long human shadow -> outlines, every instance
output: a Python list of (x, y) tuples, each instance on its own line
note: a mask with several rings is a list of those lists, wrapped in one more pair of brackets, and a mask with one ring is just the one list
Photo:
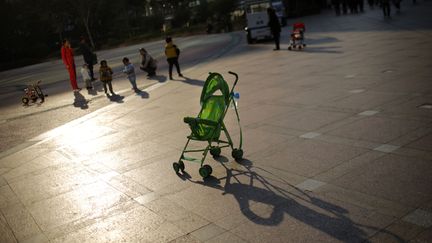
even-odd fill
[(89, 108), (88, 106), (89, 100), (85, 99), (85, 97), (79, 92), (74, 92), (74, 104), (73, 102), (74, 107), (80, 108), (84, 110)]
[(188, 84), (192, 85), (201, 86), (201, 87), (204, 86), (205, 81), (202, 80), (192, 79), (189, 78), (185, 76), (184, 75), (183, 80), (179, 80), (181, 81)]
[(126, 97), (116, 94), (112, 95), (107, 95), (107, 98), (112, 102), (120, 103), (124, 103), (124, 100), (122, 100)]
[(136, 92), (135, 93), (141, 97), (143, 99), (148, 99), (149, 97), (149, 93), (145, 91), (138, 89), (134, 91)]
[[(379, 231), (390, 235), (398, 242), (405, 242), (400, 237), (390, 232), (374, 227), (356, 223), (347, 216), (349, 212), (345, 209), (339, 206), (310, 195), (302, 191), (279, 177), (278, 180), (293, 190), (289, 191), (271, 183), (264, 177), (252, 170), (257, 170), (274, 175), (274, 174), (261, 168), (253, 166), (251, 161), (247, 160), (243, 160), (241, 164), (245, 170), (228, 168), (225, 164), (221, 163), (226, 170), (228, 176), (220, 178), (210, 177), (203, 181), (193, 181), (188, 173), (178, 174), (182, 180), (188, 180), (194, 183), (218, 189), (223, 191), (223, 195), (230, 194), (236, 199), (243, 215), (251, 221), (259, 225), (274, 226), (278, 225), (283, 221), (285, 213), (286, 214), (320, 231), (325, 233), (338, 240), (345, 242), (369, 242), (367, 233), (361, 228)], [(258, 202), (272, 206), (272, 211), (269, 217), (264, 217), (257, 214), (251, 209), (251, 202)], [(238, 177), (246, 176), (249, 183), (242, 183)], [(318, 212), (310, 207), (306, 206), (307, 204), (320, 208), (322, 212)], [(225, 180), (225, 185), (221, 186), (221, 180)], [(264, 186), (261, 187), (254, 186), (259, 183)]]

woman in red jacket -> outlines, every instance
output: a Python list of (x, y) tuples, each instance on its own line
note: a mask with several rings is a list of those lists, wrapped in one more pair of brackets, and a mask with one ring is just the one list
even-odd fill
[(80, 89), (77, 84), (76, 77), (76, 70), (74, 60), (73, 50), (69, 41), (67, 40), (63, 40), (63, 45), (61, 49), (61, 53), (62, 59), (69, 73), (70, 77), (71, 86), (75, 92), (79, 91)]

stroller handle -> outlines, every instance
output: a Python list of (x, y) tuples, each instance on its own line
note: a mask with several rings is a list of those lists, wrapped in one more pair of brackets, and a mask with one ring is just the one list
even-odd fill
[(228, 73), (235, 76), (235, 79), (234, 86), (232, 87), (236, 86), (238, 79), (238, 74), (231, 71), (228, 71)]

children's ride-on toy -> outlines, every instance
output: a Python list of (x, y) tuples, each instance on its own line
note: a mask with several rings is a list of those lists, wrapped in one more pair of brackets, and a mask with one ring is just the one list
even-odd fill
[(43, 103), (46, 96), (42, 91), (39, 85), (41, 82), (41, 80), (40, 80), (35, 83), (27, 86), (28, 87), (24, 89), (24, 95), (21, 100), (24, 105), (28, 105), (29, 101), (31, 100), (33, 103), (37, 101), (39, 97), (40, 100), (41, 98), (41, 103)]
[(304, 40), (305, 24), (303, 23), (295, 23), (293, 26), (293, 30), (291, 34), (290, 45), (288, 48), (288, 50), (292, 50), (293, 48), (297, 48), (300, 50), (301, 50), (306, 47), (306, 43), (305, 45)]
[[(192, 152), (203, 152), (200, 164), (199, 173), (204, 179), (211, 175), (212, 169), (210, 165), (202, 165), (208, 152), (214, 157), (218, 157), (221, 152), (221, 148), (231, 147), (232, 151), (232, 157), (237, 160), (241, 160), (243, 156), (242, 143), (242, 134), (239, 117), (236, 104), (234, 101), (234, 89), (238, 80), (238, 74), (231, 72), (228, 73), (235, 76), (235, 82), (230, 91), (227, 83), (219, 73), (210, 73), (205, 83), (200, 97), (201, 109), (197, 117), (185, 117), (183, 121), (190, 126), (191, 132), (178, 162), (173, 162), (173, 167), (176, 173), (180, 171), (184, 172), (185, 166), (183, 160), (194, 161), (199, 161), (199, 159), (186, 157), (185, 154)], [(235, 148), (229, 134), (223, 121), (231, 103), (234, 108), (240, 130), (240, 136), (239, 147)], [(197, 149), (187, 150), (190, 140), (207, 142), (207, 146), (203, 149)], [(227, 141), (221, 140), (220, 137), (221, 131), (225, 134)]]

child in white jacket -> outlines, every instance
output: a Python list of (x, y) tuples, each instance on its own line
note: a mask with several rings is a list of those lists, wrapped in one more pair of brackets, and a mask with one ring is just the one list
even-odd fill
[(123, 61), (124, 66), (123, 73), (127, 74), (128, 79), (130, 82), (134, 91), (137, 91), (138, 89), (136, 83), (136, 77), (133, 64), (131, 63), (127, 57), (124, 57), (122, 61)]
[(93, 89), (91, 82), (90, 71), (87, 64), (84, 64), (81, 69), (81, 74), (84, 81), (85, 81), (87, 90)]

